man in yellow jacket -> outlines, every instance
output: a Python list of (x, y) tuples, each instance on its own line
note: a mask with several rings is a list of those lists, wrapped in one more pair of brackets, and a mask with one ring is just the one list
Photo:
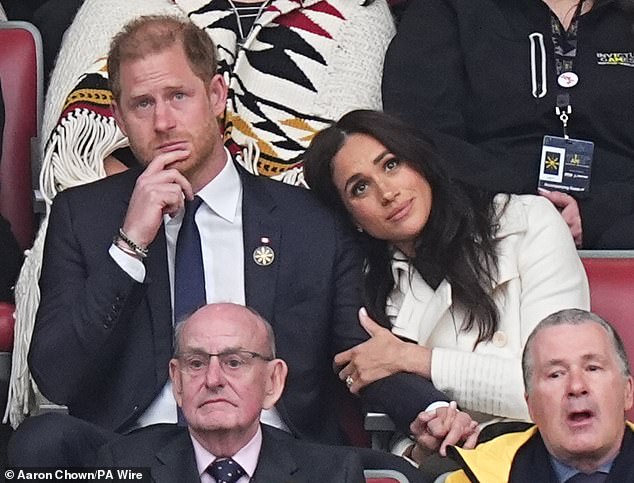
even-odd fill
[(478, 482), (483, 483), (577, 483), (583, 482), (634, 483), (634, 424), (625, 421), (625, 413), (633, 404), (633, 382), (629, 362), (621, 339), (608, 322), (592, 313), (576, 309), (567, 309), (551, 315), (539, 323), (527, 341), (522, 360), (526, 399), (529, 411), (535, 425), (523, 432), (505, 434), (471, 449), (448, 447), (448, 453), (462, 464), (463, 469), (448, 476), (446, 483)]

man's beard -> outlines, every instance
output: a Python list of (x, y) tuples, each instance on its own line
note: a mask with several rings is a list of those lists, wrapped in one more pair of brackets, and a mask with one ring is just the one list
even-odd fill
[[(217, 127), (213, 127), (218, 125), (216, 119), (212, 119), (205, 124), (205, 128), (199, 130), (193, 135), (189, 133), (183, 133), (171, 134), (167, 136), (157, 136), (152, 142), (151, 146), (156, 146), (174, 141), (186, 141), (192, 149), (188, 157), (181, 160), (175, 161), (175, 168), (186, 178), (191, 181), (206, 163), (210, 162), (213, 153), (217, 145), (221, 141)], [(130, 143), (130, 149), (145, 168), (157, 157), (156, 151), (153, 147), (149, 147), (145, 150), (134, 143)]]

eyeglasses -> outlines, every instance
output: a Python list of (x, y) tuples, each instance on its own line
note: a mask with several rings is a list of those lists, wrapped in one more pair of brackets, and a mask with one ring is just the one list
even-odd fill
[(222, 370), (226, 374), (238, 374), (244, 371), (250, 367), (255, 359), (258, 359), (269, 362), (274, 358), (254, 352), (245, 350), (230, 350), (211, 354), (204, 352), (183, 353), (177, 357), (181, 364), (180, 370), (192, 376), (198, 376), (204, 374), (208, 371), (209, 365), (212, 357), (218, 357), (219, 363)]

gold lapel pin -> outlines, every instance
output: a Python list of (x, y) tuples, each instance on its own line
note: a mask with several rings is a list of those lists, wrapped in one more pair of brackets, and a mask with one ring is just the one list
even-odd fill
[(261, 245), (254, 250), (253, 255), (253, 259), (257, 265), (262, 266), (267, 266), (272, 264), (275, 258), (275, 254), (272, 248), (268, 244), (270, 243), (270, 239), (267, 237), (262, 237), (260, 241)]

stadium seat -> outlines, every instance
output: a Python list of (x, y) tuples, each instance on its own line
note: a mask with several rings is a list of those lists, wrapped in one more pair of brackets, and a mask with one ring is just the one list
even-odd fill
[[(581, 251), (580, 254), (590, 283), (591, 307), (593, 311), (610, 322), (616, 329), (623, 340), (631, 363), (634, 359), (634, 250), (632, 251)], [(628, 419), (634, 420), (634, 408), (628, 412)]]
[(11, 224), (12, 230), (21, 248), (26, 249), (32, 245), (35, 232), (35, 219), (33, 207), (33, 190), (32, 167), (38, 164), (36, 153), (38, 146), (37, 138), (40, 130), (42, 107), (42, 48), (40, 34), (32, 24), (20, 21), (0, 21), (0, 76), (5, 106), (5, 124), (2, 157), (0, 161), (0, 212)]
[(364, 474), (366, 483), (409, 483), (409, 479), (399, 471), (387, 469), (383, 470), (377, 469), (371, 470), (364, 470)]
[(11, 353), (13, 346), (13, 336), (14, 320), (13, 313), (15, 309), (13, 305), (5, 302), (0, 302), (0, 381), (8, 381), (10, 372), (11, 360)]
[[(37, 152), (38, 143), (37, 139), (41, 124), (42, 102), (42, 48), (40, 35), (37, 29), (30, 23), (18, 21), (0, 21), (0, 74), (5, 112), (5, 120), (2, 155), (0, 161), (0, 213), (10, 222), (12, 231), (23, 251), (33, 244), (36, 226), (33, 205), (33, 190), (32, 167), (38, 161), (33, 153)], [(13, 345), (13, 307), (3, 306), (0, 315), (0, 380), (8, 379), (11, 357), (10, 351)]]

